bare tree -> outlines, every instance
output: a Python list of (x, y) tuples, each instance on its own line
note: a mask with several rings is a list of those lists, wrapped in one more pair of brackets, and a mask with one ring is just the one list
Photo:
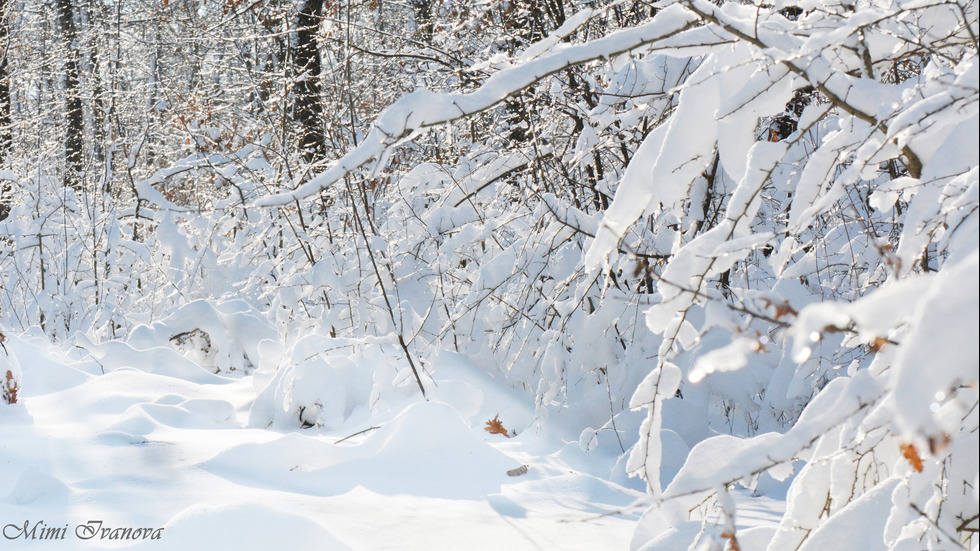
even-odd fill
[[(11, 146), (10, 88), (8, 55), (9, 45), (9, 33), (8, 29), (9, 21), (7, 11), (7, 0), (0, 0), (0, 167), (7, 164)], [(0, 221), (6, 219), (10, 213), (9, 196), (12, 186), (5, 180), (0, 183)]]
[(300, 146), (303, 152), (303, 158), (309, 165), (324, 159), (326, 149), (324, 137), (320, 93), (321, 63), (317, 39), (317, 33), (322, 16), (323, 0), (308, 0), (300, 8), (297, 19), (298, 28), (295, 37), (293, 59), (297, 75), (294, 91), (295, 95), (294, 118), (301, 125)]
[(64, 142), (65, 160), (64, 184), (77, 189), (81, 187), (83, 170), (83, 148), (84, 126), (80, 88), (78, 61), (79, 55), (72, 0), (57, 0), (56, 5), (58, 22), (65, 47), (65, 113), (66, 121)]

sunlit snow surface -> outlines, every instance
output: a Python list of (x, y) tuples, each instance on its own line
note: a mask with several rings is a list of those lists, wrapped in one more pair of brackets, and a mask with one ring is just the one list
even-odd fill
[[(174, 359), (165, 348), (137, 350), (121, 343), (94, 359), (79, 349), (56, 348), (37, 335), (12, 336), (7, 344), (24, 369), (20, 404), (0, 407), (0, 525), (43, 522), (54, 529), (69, 526), (65, 540), (3, 540), (2, 549), (67, 549), (135, 547), (158, 549), (628, 549), (642, 507), (629, 506), (644, 495), (632, 480), (633, 490), (611, 481), (618, 453), (583, 452), (577, 443), (548, 438), (555, 431), (539, 430), (530, 398), (498, 385), (491, 378), (461, 358), (444, 355), (428, 402), (404, 389), (405, 398), (382, 413), (332, 431), (315, 427), (307, 429), (248, 428), (250, 408), (258, 393), (252, 375), (219, 376)], [(79, 541), (71, 531), (90, 520), (102, 520), (105, 527), (165, 527), (158, 542)], [(498, 414), (507, 428), (520, 433), (510, 439), (483, 431), (484, 423)], [(527, 474), (511, 478), (506, 471), (528, 464)], [(338, 443), (341, 438), (373, 426), (380, 427)], [(116, 365), (121, 357), (132, 367)]]

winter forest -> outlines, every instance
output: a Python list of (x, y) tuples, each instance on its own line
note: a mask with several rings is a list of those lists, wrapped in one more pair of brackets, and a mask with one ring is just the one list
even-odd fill
[(980, 75), (978, 10), (972, 0), (0, 0), (0, 524), (4, 549), (498, 549), (674, 551), (978, 551), (980, 315)]

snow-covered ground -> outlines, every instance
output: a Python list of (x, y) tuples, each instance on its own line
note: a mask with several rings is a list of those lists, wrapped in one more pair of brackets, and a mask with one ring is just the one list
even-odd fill
[[(614, 476), (616, 456), (582, 451), (577, 441), (564, 442), (537, 428), (530, 398), (501, 386), (461, 357), (445, 356), (427, 401), (416, 395), (381, 414), (338, 430), (251, 428), (248, 417), (258, 393), (255, 375), (215, 375), (163, 347), (139, 350), (118, 342), (93, 352), (52, 345), (43, 337), (32, 333), (8, 337), (7, 346), (24, 371), (19, 403), (0, 407), (0, 521), (5, 526), (3, 549), (74, 549), (131, 546), (159, 549), (564, 549), (627, 549), (642, 508), (629, 506), (644, 496), (636, 482)], [(93, 520), (103, 522), (95, 528), (164, 528), (143, 542), (109, 540), (122, 534), (98, 530), (89, 540), (80, 539)], [(512, 439), (483, 430), (487, 421), (498, 415), (505, 427), (519, 432)], [(527, 465), (526, 475), (509, 476), (507, 471)]]

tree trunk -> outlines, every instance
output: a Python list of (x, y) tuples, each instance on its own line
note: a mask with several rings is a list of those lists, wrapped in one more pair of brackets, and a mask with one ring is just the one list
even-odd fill
[(65, 154), (64, 184), (77, 189), (81, 187), (83, 171), (83, 142), (84, 124), (80, 88), (78, 63), (79, 55), (72, 0), (57, 0), (56, 4), (58, 21), (65, 47), (65, 81), (66, 121), (64, 146)]
[(298, 79), (294, 88), (294, 118), (300, 125), (300, 146), (303, 153), (303, 159), (310, 164), (323, 160), (326, 152), (323, 124), (322, 107), (320, 98), (321, 61), (316, 37), (321, 21), (323, 0), (307, 0), (300, 9), (297, 19), (298, 28), (294, 45), (293, 59)]
[[(94, 43), (88, 50), (88, 62), (84, 69), (93, 83), (91, 110), (91, 130), (92, 140), (91, 151), (93, 172), (98, 168), (103, 189), (108, 190), (111, 177), (111, 163), (108, 148), (107, 138), (108, 134), (107, 97), (108, 92), (104, 86), (102, 80), (100, 45)], [(100, 30), (97, 26), (108, 19), (109, 15), (105, 7), (95, 0), (89, 0), (87, 9), (83, 10), (85, 30), (88, 40), (95, 42)]]
[[(10, 105), (10, 85), (8, 69), (9, 34), (8, 30), (9, 20), (7, 16), (7, 0), (0, 0), (0, 168), (8, 165), (9, 161), (8, 157), (12, 148)], [(0, 179), (0, 221), (7, 218), (11, 208), (9, 195), (13, 188), (8, 181)]]
[(7, 0), (0, 0), (0, 165), (5, 164), (12, 145), (11, 140), (10, 91), (8, 55), (9, 41), (9, 20), (7, 16)]
[(434, 32), (433, 4), (433, 0), (411, 0), (410, 4), (412, 8), (416, 25), (416, 32), (419, 40), (425, 44), (431, 44)]

